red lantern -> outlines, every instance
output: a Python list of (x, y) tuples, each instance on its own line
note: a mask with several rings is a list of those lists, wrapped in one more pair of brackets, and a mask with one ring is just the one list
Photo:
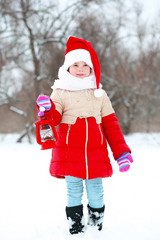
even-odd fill
[[(55, 129), (53, 116), (52, 116), (54, 108), (52, 104), (51, 110), (49, 111), (45, 111), (43, 117), (40, 117), (38, 121), (36, 123), (35, 121), (36, 129), (36, 137), (37, 143), (41, 145), (41, 150), (50, 149), (54, 147), (55, 147), (56, 143), (57, 137), (56, 129)], [(39, 108), (37, 104), (37, 110)]]

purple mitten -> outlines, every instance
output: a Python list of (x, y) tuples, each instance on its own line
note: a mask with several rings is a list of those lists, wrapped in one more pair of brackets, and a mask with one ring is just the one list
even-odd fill
[(39, 109), (38, 116), (41, 117), (43, 116), (45, 111), (49, 111), (51, 108), (51, 104), (50, 97), (49, 97), (45, 95), (41, 95), (37, 98), (36, 102), (39, 107)]
[(125, 172), (129, 170), (130, 166), (130, 161), (132, 164), (133, 160), (131, 154), (128, 152), (124, 152), (126, 153), (121, 154), (119, 158), (117, 158), (117, 162), (119, 166), (119, 171), (121, 172)]

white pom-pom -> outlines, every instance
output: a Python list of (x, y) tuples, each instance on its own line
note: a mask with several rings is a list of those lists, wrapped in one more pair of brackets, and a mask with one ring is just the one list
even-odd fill
[(44, 110), (46, 109), (42, 106), (40, 106), (39, 110), (42, 112), (46, 111)]
[(94, 90), (94, 96), (98, 98), (102, 96), (103, 96), (104, 92), (102, 89), (98, 89)]

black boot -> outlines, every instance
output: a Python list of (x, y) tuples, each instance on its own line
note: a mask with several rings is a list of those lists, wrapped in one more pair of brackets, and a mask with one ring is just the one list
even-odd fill
[(105, 206), (104, 206), (101, 208), (91, 208), (88, 204), (87, 208), (88, 206), (88, 222), (87, 224), (91, 226), (97, 226), (97, 227), (99, 231), (101, 230), (103, 225), (103, 221)]
[(83, 209), (83, 205), (78, 205), (80, 206), (70, 207), (66, 207), (66, 212), (67, 218), (69, 222), (69, 230), (71, 234), (77, 234), (83, 232), (84, 232), (84, 224)]

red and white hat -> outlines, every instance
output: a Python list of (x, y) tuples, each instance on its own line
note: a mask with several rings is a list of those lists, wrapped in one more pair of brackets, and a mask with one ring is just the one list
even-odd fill
[(96, 80), (96, 84), (97, 88), (94, 92), (94, 95), (97, 97), (101, 97), (103, 94), (103, 90), (99, 88), (101, 72), (99, 60), (97, 55), (90, 42), (87, 41), (82, 39), (76, 38), (72, 36), (68, 39), (66, 46), (66, 49), (64, 65), (63, 65), (67, 71), (68, 69), (68, 68), (76, 62), (83, 61), (87, 63), (87, 65), (89, 65), (94, 72)]

